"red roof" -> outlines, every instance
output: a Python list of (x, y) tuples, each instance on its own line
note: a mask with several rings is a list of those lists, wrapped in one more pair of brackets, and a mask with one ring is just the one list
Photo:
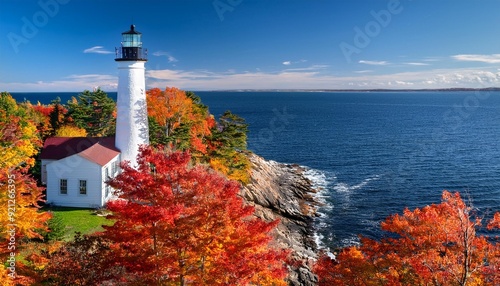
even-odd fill
[(52, 137), (45, 140), (43, 148), (39, 159), (58, 160), (77, 154), (91, 161), (103, 166), (120, 153), (120, 152), (115, 146), (115, 137)]

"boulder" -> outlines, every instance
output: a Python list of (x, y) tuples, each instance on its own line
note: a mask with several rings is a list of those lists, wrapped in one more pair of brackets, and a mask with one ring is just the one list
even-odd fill
[(291, 257), (293, 262), (289, 264), (290, 273), (287, 279), (290, 285), (316, 285), (317, 277), (311, 272), (311, 262), (315, 260), (317, 248), (314, 238), (314, 219), (318, 205), (315, 196), (316, 191), (313, 187), (311, 181), (304, 176), (305, 169), (297, 165), (286, 164), (269, 161), (252, 153), (248, 155), (252, 165), (250, 183), (242, 187), (240, 194), (247, 203), (255, 207), (255, 216), (267, 221), (281, 220), (272, 233), (275, 246), (292, 250)]

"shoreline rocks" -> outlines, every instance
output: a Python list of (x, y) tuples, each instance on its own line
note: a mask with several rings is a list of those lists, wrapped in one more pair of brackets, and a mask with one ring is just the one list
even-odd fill
[(316, 258), (317, 246), (314, 237), (314, 219), (318, 205), (319, 205), (314, 196), (316, 191), (312, 186), (312, 182), (304, 176), (305, 169), (297, 165), (285, 164), (266, 160), (252, 153), (248, 155), (252, 165), (251, 182), (243, 187), (240, 194), (247, 203), (255, 207), (255, 216), (267, 221), (281, 219), (278, 225), (271, 234), (275, 237), (275, 242), (279, 248), (291, 249), (293, 265), (289, 266), (291, 272), (287, 278), (289, 285), (302, 285), (311, 286), (316, 285), (317, 279), (311, 270), (311, 261)]

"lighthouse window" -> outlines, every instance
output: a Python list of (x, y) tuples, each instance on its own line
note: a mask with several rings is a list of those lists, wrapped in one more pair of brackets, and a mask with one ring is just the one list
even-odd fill
[(85, 180), (79, 180), (79, 194), (82, 195), (86, 195), (87, 193), (87, 181)]

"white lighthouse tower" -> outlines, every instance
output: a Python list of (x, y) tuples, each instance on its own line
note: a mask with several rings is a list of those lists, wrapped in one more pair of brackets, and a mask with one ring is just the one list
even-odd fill
[(142, 34), (135, 30), (135, 26), (132, 24), (130, 30), (122, 33), (122, 38), (121, 47), (116, 49), (116, 58), (115, 60), (118, 64), (118, 76), (117, 109), (117, 115), (115, 145), (121, 152), (121, 161), (128, 160), (133, 167), (137, 167), (136, 157), (137, 159), (138, 149), (141, 144), (149, 144), (149, 138), (147, 109), (145, 89), (145, 63), (147, 60), (147, 50), (143, 50), (141, 38)]

